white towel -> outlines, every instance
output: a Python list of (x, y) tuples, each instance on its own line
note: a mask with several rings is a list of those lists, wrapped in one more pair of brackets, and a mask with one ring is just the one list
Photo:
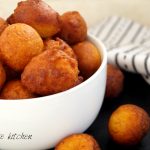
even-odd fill
[(99, 39), (104, 43), (107, 49), (108, 53), (108, 63), (110, 63), (119, 67), (127, 71), (128, 71), (141, 74), (148, 83), (150, 84), (150, 29), (129, 19), (124, 18), (116, 16), (112, 16), (105, 19), (101, 21), (97, 24), (94, 26), (90, 28), (89, 32), (96, 36)]

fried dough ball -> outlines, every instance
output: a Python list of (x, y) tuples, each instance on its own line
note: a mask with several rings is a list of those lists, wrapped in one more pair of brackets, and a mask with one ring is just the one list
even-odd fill
[(13, 14), (8, 18), (8, 22), (11, 24), (18, 23), (23, 23), (27, 24), (31, 26), (37, 30), (41, 37), (45, 38), (46, 37), (51, 37), (56, 34), (56, 33), (60, 31), (60, 27), (59, 14), (56, 12), (48, 5), (43, 1), (41, 0), (26, 0), (28, 1), (23, 1), (18, 3), (18, 7), (14, 10), (14, 14)]
[(105, 97), (108, 98), (113, 98), (118, 97), (121, 92), (122, 92), (124, 83), (124, 75), (120, 69), (110, 64), (108, 64), (107, 67), (107, 77), (106, 90)]
[(100, 148), (98, 144), (95, 139), (91, 136), (87, 134), (74, 134), (65, 138), (61, 141), (60, 142), (56, 147), (55, 150), (100, 150)]
[(81, 42), (85, 40), (87, 36), (87, 26), (85, 21), (81, 15), (80, 16), (79, 12), (75, 11), (71, 11), (64, 13), (61, 17), (61, 30), (60, 37), (66, 41), (67, 43), (71, 44), (75, 44), (79, 42)]
[(6, 79), (6, 74), (4, 69), (1, 63), (0, 64), (0, 89), (1, 89)]
[(28, 88), (31, 92), (41, 95), (47, 95), (56, 93), (64, 91), (75, 86), (78, 81), (78, 74), (79, 72), (77, 62), (75, 59), (73, 59), (67, 55), (67, 54), (60, 50), (56, 50), (55, 49), (51, 50), (47, 50), (45, 51), (41, 54), (33, 58), (25, 68), (21, 76), (21, 79), (24, 86)]
[(14, 24), (7, 27), (1, 35), (0, 38), (0, 47), (1, 55), (2, 59), (8, 66), (17, 71), (22, 71), (27, 64), (31, 59), (33, 57), (41, 53), (43, 49), (43, 42), (41, 38), (37, 32), (31, 27), (28, 25), (20, 23), (16, 23), (18, 24)]
[(23, 86), (20, 80), (14, 80), (7, 82), (3, 89), (2, 90), (0, 97), (3, 99), (9, 99), (13, 100), (18, 99), (26, 99), (35, 97), (34, 95)]
[(44, 49), (46, 50), (53, 49), (51, 50), (55, 49), (59, 49), (60, 47), (59, 42), (50, 38), (48, 38), (44, 40)]
[(81, 73), (82, 76), (83, 74), (83, 77), (88, 78), (93, 74), (94, 74), (99, 67), (101, 63), (101, 58), (100, 54), (98, 50), (92, 43), (88, 41), (83, 41), (85, 42), (81, 42), (73, 46), (73, 49), (77, 57), (77, 58), (79, 65), (79, 69)]
[(138, 144), (149, 130), (150, 128), (150, 119), (147, 113), (141, 108), (135, 105), (129, 104), (125, 104), (127, 105), (123, 105), (116, 109), (112, 114), (109, 120), (109, 122), (108, 126), (109, 132), (113, 140), (119, 144), (126, 145), (134, 145)]
[(72, 58), (76, 59), (76, 56), (73, 50), (66, 42), (59, 38), (56, 38), (56, 40), (48, 39), (44, 41), (45, 49), (50, 49), (48, 50), (52, 49), (56, 49), (61, 50), (65, 52), (67, 54)]
[(1, 34), (8, 25), (6, 21), (2, 18), (0, 16), (0, 36)]

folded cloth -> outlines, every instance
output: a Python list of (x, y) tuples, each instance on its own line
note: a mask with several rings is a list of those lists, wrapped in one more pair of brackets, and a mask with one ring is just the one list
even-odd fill
[(119, 67), (127, 71), (128, 71), (141, 74), (146, 81), (150, 84), (150, 29), (140, 24), (135, 22), (132, 20), (116, 16), (112, 16), (104, 19), (98, 23), (94, 26), (90, 28), (89, 32), (95, 36), (102, 41), (105, 45), (107, 49), (108, 53), (108, 63), (110, 63)]

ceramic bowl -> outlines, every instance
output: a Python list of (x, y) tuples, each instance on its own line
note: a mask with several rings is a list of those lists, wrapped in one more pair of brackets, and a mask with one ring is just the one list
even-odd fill
[(23, 100), (0, 100), (0, 149), (31, 150), (38, 150), (51, 148), (55, 146), (61, 139), (71, 134), (84, 132), (93, 122), (97, 116), (101, 107), (103, 102), (106, 84), (107, 55), (106, 50), (103, 44), (95, 38), (88, 34), (88, 39), (98, 48), (100, 53), (102, 57), (102, 63), (98, 70), (87, 80), (75, 87), (66, 91), (56, 94), (48, 96), (33, 99)]

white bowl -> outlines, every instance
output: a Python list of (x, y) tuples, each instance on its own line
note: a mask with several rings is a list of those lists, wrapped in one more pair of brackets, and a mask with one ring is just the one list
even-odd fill
[(103, 44), (95, 38), (89, 35), (89, 39), (99, 50), (102, 56), (102, 63), (100, 67), (95, 74), (90, 77), (89, 79), (77, 86), (64, 92), (59, 93), (54, 95), (42, 97), (34, 99), (22, 100), (0, 100), (0, 149), (31, 150), (38, 150), (51, 148), (55, 146), (60, 140), (70, 134), (84, 132), (93, 122), (97, 116), (102, 104), (104, 96), (106, 84), (106, 73), (107, 57), (105, 48)]

